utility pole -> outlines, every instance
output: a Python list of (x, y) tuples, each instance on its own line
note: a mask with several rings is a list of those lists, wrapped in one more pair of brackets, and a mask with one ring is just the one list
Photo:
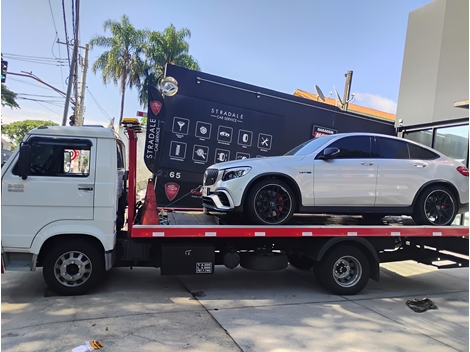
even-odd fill
[[(84, 56), (82, 68), (82, 74), (80, 88), (75, 91), (81, 91), (76, 98), (75, 113), (77, 125), (83, 125), (84, 117), (84, 102), (85, 98), (86, 80), (86, 76), (88, 68), (88, 59), (89, 45), (87, 44), (84, 46), (77, 45), (79, 46), (77, 47), (84, 50)], [(57, 40), (57, 44), (71, 45), (71, 44), (63, 42)], [(77, 62), (78, 65), (78, 59)]]
[(72, 60), (70, 64), (70, 69), (68, 81), (68, 85), (66, 98), (65, 102), (63, 118), (62, 122), (62, 126), (65, 126), (66, 124), (70, 101), (72, 85), (74, 84), (73, 80), (74, 74), (76, 71), (76, 64), (78, 52), (78, 42), (79, 20), (79, 0), (76, 0), (76, 9), (75, 28), (74, 47), (72, 56)]
[(348, 105), (351, 87), (353, 72), (354, 71), (349, 70), (345, 75), (346, 78), (344, 91), (343, 100), (342, 110), (347, 111), (348, 109)]
[(83, 125), (84, 119), (84, 102), (85, 98), (86, 80), (86, 75), (88, 67), (88, 56), (89, 46), (90, 45), (86, 44), (84, 50), (84, 60), (82, 70), (82, 78), (80, 90), (80, 94), (78, 99), (79, 103), (78, 110), (78, 117), (79, 125)]

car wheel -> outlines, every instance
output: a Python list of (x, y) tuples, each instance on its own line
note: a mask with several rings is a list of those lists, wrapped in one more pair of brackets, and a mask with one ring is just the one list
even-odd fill
[(50, 289), (60, 295), (66, 296), (75, 295), (82, 295), (98, 285), (103, 276), (105, 271), (103, 254), (94, 246), (89, 242), (81, 240), (71, 240), (58, 245), (51, 250), (46, 257), (43, 266), (43, 276)]
[(346, 245), (335, 248), (327, 254), (319, 263), (319, 267), (315, 273), (323, 285), (331, 292), (338, 295), (353, 295), (358, 293), (364, 289), (370, 277), (370, 264), (365, 254), (355, 247)]
[(450, 190), (444, 186), (434, 186), (429, 188), (428, 188), (419, 195), (412, 217), (418, 225), (430, 225), (441, 226), (450, 225), (453, 221), (457, 213), (457, 200)]
[(268, 225), (278, 225), (287, 223), (293, 216), (295, 204), (295, 200), (293, 192), (287, 184), (279, 180), (273, 179), (265, 179), (254, 185), (250, 190), (247, 197), (246, 206), (247, 214), (252, 221), (257, 224)]

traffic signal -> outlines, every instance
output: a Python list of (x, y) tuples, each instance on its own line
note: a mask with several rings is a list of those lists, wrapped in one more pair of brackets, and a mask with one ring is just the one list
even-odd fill
[(6, 79), (8, 64), (8, 62), (4, 60), (1, 60), (1, 83), (5, 83)]
[(69, 118), (69, 125), (71, 126), (75, 126), (76, 124), (76, 120), (75, 115), (71, 115)]

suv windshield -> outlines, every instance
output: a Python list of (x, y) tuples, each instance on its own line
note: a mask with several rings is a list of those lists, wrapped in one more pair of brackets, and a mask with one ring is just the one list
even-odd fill
[(305, 142), (296, 147), (285, 154), (283, 155), (290, 156), (296, 155), (299, 156), (308, 155), (330, 141), (333, 138), (337, 137), (337, 135), (330, 135), (328, 136), (323, 136), (312, 139)]

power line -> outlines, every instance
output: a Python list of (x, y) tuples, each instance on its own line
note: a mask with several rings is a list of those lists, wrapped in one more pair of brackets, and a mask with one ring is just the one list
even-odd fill
[(86, 88), (88, 92), (92, 98), (95, 103), (104, 115), (110, 120), (112, 120), (112, 119), (109, 114), (107, 114), (105, 110), (100, 106), (98, 102), (95, 98), (91, 92), (88, 88), (88, 87)]
[(67, 29), (66, 18), (65, 7), (64, 0), (62, 0), (63, 17), (64, 23), (65, 38), (67, 45), (67, 49), (68, 61), (70, 67), (70, 55), (68, 43), (68, 38)]

